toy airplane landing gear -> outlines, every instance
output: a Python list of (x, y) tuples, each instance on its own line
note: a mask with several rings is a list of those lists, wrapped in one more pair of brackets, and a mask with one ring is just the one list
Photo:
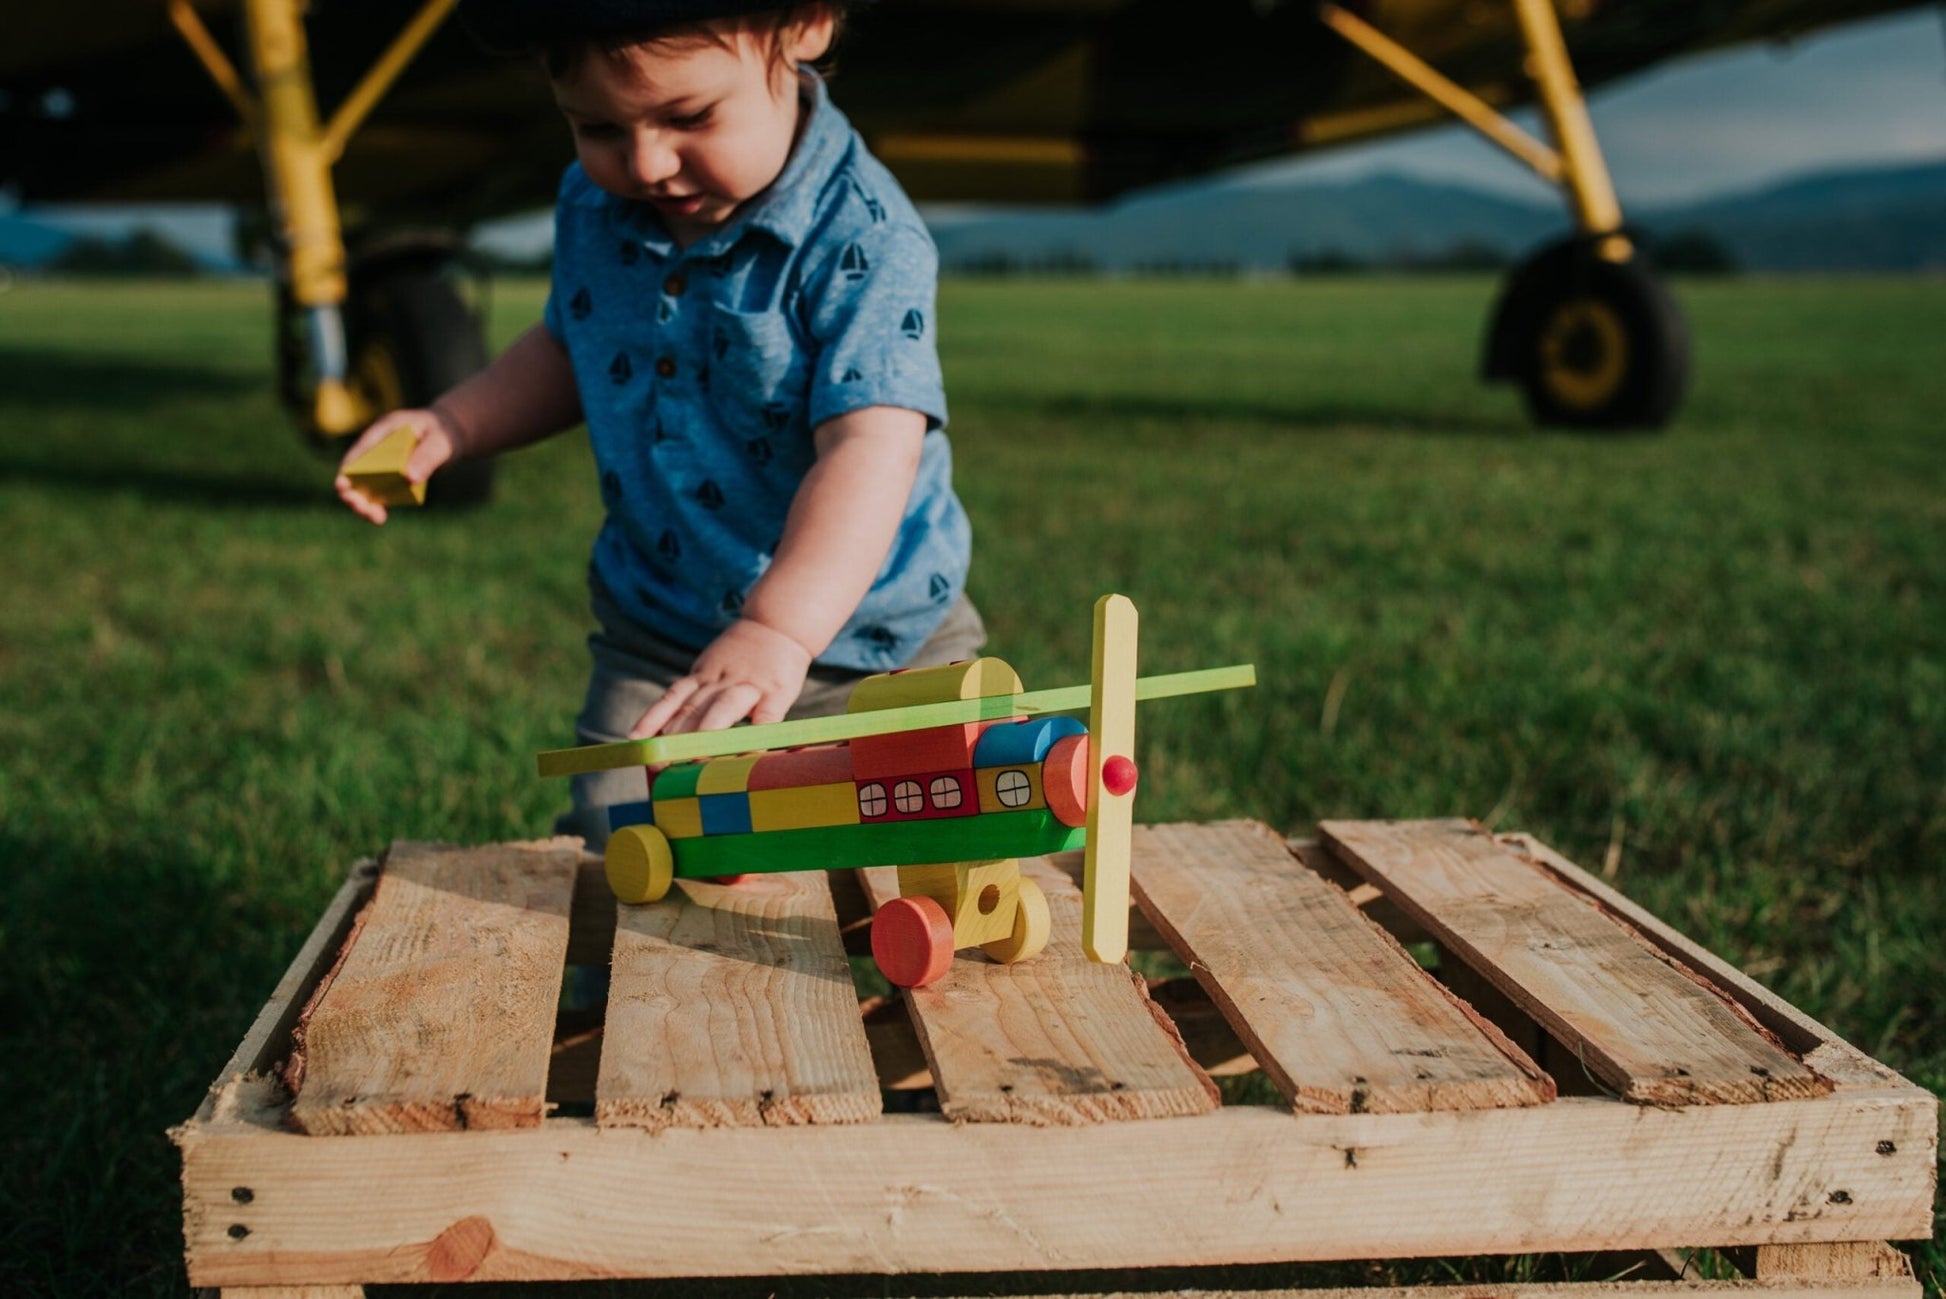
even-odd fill
[[(846, 715), (557, 751), (539, 755), (542, 776), (673, 762), (649, 775), (649, 799), (612, 808), (605, 870), (619, 902), (657, 903), (679, 879), (714, 879), (750, 873), (897, 865), (900, 896), (881, 908), (873, 924), (873, 953), (888, 980), (901, 987), (919, 987), (944, 975), (957, 951), (976, 948), (1003, 965), (1032, 959), (1046, 947), (1051, 927), (1047, 898), (1020, 870), (1019, 858), (1086, 846), (1082, 943), (1092, 960), (1117, 963), (1125, 956), (1134, 765), (1134, 719), (1137, 700), (1252, 685), (1255, 671), (1248, 665), (1142, 679), (1136, 677), (1136, 612), (1127, 598), (1110, 594), (1096, 604), (1093, 679), (1089, 686), (1026, 694), (1014, 669), (994, 658), (868, 677), (854, 689)], [(1089, 724), (1060, 714), (1086, 707)]]
[(1021, 877), (1018, 859), (899, 868), (900, 897), (881, 907), (872, 924), (873, 956), (887, 980), (900, 987), (923, 986), (944, 974), (956, 951), (976, 945), (995, 962), (1008, 965), (1035, 957), (1046, 947), (1051, 927), (1048, 904), (1038, 885)]

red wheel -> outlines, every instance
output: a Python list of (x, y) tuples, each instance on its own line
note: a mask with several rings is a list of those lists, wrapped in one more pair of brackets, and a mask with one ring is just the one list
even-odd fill
[(752, 877), (750, 873), (737, 873), (710, 877), (706, 877), (708, 881), (719, 885), (728, 886), (738, 885)]
[(951, 964), (954, 953), (953, 925), (938, 901), (923, 897), (899, 897), (887, 903), (876, 912), (871, 929), (872, 952), (882, 973), (892, 984), (902, 987), (920, 987), (939, 978)]

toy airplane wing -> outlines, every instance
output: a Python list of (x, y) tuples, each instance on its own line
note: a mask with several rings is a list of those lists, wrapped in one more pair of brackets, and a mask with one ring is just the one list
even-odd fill
[[(1087, 685), (1032, 692), (983, 696), (979, 698), (712, 731), (670, 735), (542, 752), (538, 756), (539, 774), (544, 777), (557, 777), (632, 766), (644, 766), (828, 743), (939, 726), (1091, 709), (1093, 686)], [(1135, 679), (1134, 699), (1139, 701), (1254, 686), (1255, 666), (1246, 664)]]

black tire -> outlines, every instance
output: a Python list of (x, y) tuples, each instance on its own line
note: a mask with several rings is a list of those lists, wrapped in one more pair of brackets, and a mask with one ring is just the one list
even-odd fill
[(1691, 345), (1685, 318), (1665, 288), (1637, 260), (1615, 263), (1598, 255), (1591, 241), (1576, 239), (1547, 248), (1515, 270), (1500, 298), (1489, 334), (1484, 370), (1487, 379), (1513, 380), (1521, 386), (1531, 417), (1542, 426), (1587, 429), (1661, 429), (1674, 416), (1687, 390)]
[[(382, 262), (353, 270), (345, 313), (351, 382), (375, 411), (424, 406), (457, 383), (482, 369), (489, 361), (480, 319), (436, 262), (414, 259)], [(435, 473), (427, 485), (427, 505), (449, 507), (481, 504), (490, 499), (494, 472), (492, 459), (455, 461)]]

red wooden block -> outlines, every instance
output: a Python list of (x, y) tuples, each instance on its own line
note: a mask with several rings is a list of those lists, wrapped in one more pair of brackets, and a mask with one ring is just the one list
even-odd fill
[(1049, 811), (1065, 826), (1085, 826), (1089, 795), (1090, 767), (1089, 736), (1079, 735), (1062, 738), (1050, 749), (1042, 771), (1044, 796)]
[(944, 772), (970, 768), (980, 734), (996, 723), (985, 721), (853, 739), (851, 743), (854, 778), (859, 780), (880, 779), (917, 772)]
[(747, 786), (748, 791), (792, 788), (848, 782), (854, 779), (853, 754), (850, 745), (841, 743), (772, 753), (760, 758), (750, 771)]
[(902, 774), (881, 779), (858, 780), (860, 821), (865, 824), (939, 819), (977, 815), (980, 809), (978, 789), (972, 770), (968, 769)]

